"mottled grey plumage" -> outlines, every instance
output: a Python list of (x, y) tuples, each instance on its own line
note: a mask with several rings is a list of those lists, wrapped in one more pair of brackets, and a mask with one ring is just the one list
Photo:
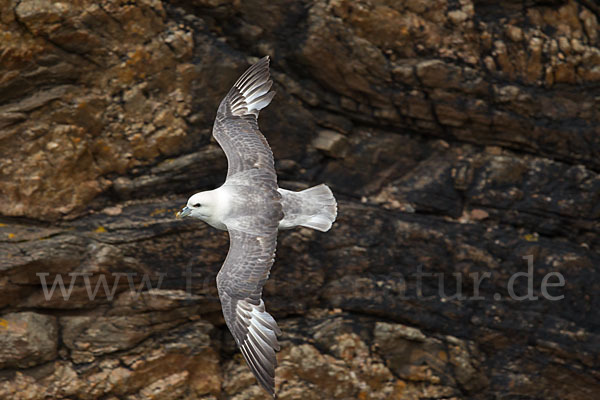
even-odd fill
[(238, 172), (254, 168), (261, 168), (273, 176), (273, 183), (276, 189), (276, 177), (272, 152), (266, 140), (258, 128), (257, 119), (260, 109), (269, 104), (276, 92), (268, 92), (273, 83), (269, 78), (269, 57), (264, 57), (250, 68), (240, 77), (220, 104), (213, 128), (213, 135), (226, 154), (228, 161), (228, 178)]
[(278, 230), (301, 226), (327, 231), (337, 216), (337, 206), (331, 190), (323, 184), (297, 193), (278, 188), (272, 152), (266, 140), (258, 128), (257, 119), (260, 110), (269, 104), (275, 93), (269, 91), (272, 84), (269, 73), (269, 57), (264, 57), (246, 71), (238, 80), (220, 104), (213, 128), (213, 134), (228, 158), (228, 171), (225, 183), (215, 190), (197, 193), (189, 198), (187, 206), (177, 215), (200, 218), (216, 228), (229, 230), (230, 248), (225, 261), (217, 277), (217, 286), (226, 323), (257, 381), (274, 397), (275, 369), (277, 362), (275, 353), (279, 348), (277, 337), (281, 332), (274, 318), (266, 312), (261, 294), (274, 260)]
[(266, 140), (258, 128), (257, 119), (259, 110), (271, 101), (275, 92), (269, 92), (272, 82), (269, 78), (269, 58), (265, 57), (246, 71), (238, 80), (220, 104), (213, 129), (213, 134), (228, 158), (228, 174), (224, 185), (231, 190), (232, 197), (229, 214), (224, 222), (228, 229), (230, 237), (230, 250), (217, 278), (217, 285), (225, 320), (252, 371), (260, 383), (270, 394), (274, 395), (274, 370), (277, 363), (275, 353), (279, 348), (276, 336), (280, 331), (274, 319), (266, 312), (261, 298), (263, 286), (268, 278), (275, 254), (278, 225), (283, 216), (272, 152)]

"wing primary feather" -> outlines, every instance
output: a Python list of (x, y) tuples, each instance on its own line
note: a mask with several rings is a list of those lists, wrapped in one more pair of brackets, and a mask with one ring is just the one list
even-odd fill
[(254, 87), (250, 87), (244, 94), (247, 103), (252, 103), (258, 97), (268, 92), (272, 84), (271, 80), (266, 80), (258, 86)]
[(257, 117), (260, 110), (268, 105), (273, 97), (273, 94), (269, 97), (262, 97), (268, 94), (273, 82), (270, 80), (269, 67), (269, 58), (263, 58), (258, 62), (247, 70), (234, 85), (235, 90), (230, 91), (229, 96), (230, 108), (232, 115), (242, 115), (251, 114)]
[(274, 377), (271, 377), (267, 372), (262, 369), (260, 365), (254, 357), (247, 347), (240, 347), (241, 351), (258, 381), (264, 389), (268, 391), (273, 397), (274, 393)]
[(260, 362), (252, 347), (245, 342), (240, 348), (248, 364), (251, 368), (257, 377), (261, 377), (263, 379), (270, 376), (268, 372), (265, 368)]
[(272, 331), (268, 330), (263, 330), (263, 328), (259, 327), (258, 328), (255, 324), (251, 324), (249, 328), (250, 329), (254, 331), (263, 341), (274, 349), (278, 351), (279, 351), (280, 348), (275, 335)]
[(253, 360), (251, 356), (246, 349), (240, 348), (241, 352), (254, 375), (258, 382), (269, 394), (274, 395), (274, 383), (269, 382), (264, 376), (260, 374), (254, 365), (255, 361)]
[[(262, 63), (264, 59), (262, 59), (254, 65), (249, 68), (238, 80), (234, 85), (235, 87), (240, 88), (246, 85), (254, 76), (259, 74), (268, 68), (268, 63), (266, 64)], [(258, 70), (263, 68), (263, 71)]]
[(260, 315), (255, 315), (255, 318), (260, 321), (262, 325), (269, 329), (273, 330), (277, 335), (281, 335), (281, 331), (273, 317), (269, 314), (265, 312)]
[(255, 76), (250, 77), (248, 81), (242, 86), (237, 89), (242, 93), (244, 97), (248, 98), (253, 90), (261, 88), (269, 79), (269, 75), (267, 70), (265, 70)]
[(270, 364), (272, 358), (270, 354), (274, 355), (274, 351), (267, 342), (261, 339), (259, 335), (258, 335), (250, 329), (248, 335), (248, 337), (252, 343), (254, 348), (259, 354), (261, 361), (265, 362), (265, 363), (269, 362)]
[[(235, 87), (240, 88), (244, 86), (251, 77), (255, 74), (260, 75), (260, 72), (264, 72), (265, 69), (268, 73), (269, 61), (269, 56), (265, 56), (243, 73), (234, 84)], [(264, 71), (258, 71), (262, 69)]]
[(246, 93), (244, 94), (247, 102), (252, 102), (257, 98), (265, 94), (269, 91), (273, 84), (273, 81), (269, 80), (267, 80), (259, 86), (252, 88)]
[(254, 100), (250, 103), (248, 103), (248, 106), (250, 110), (260, 110), (266, 107), (271, 101), (275, 95), (275, 92), (269, 92)]

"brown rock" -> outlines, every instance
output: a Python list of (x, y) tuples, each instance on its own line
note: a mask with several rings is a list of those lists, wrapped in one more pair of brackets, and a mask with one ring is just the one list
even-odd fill
[(473, 209), (470, 214), (472, 219), (477, 220), (481, 220), (485, 219), (490, 215), (485, 210), (477, 209)]
[(506, 29), (506, 32), (509, 38), (514, 42), (520, 42), (523, 38), (523, 34), (522, 30), (518, 27), (513, 25), (509, 25)]
[(313, 141), (314, 147), (324, 152), (330, 156), (338, 158), (346, 155), (348, 145), (346, 137), (339, 133), (334, 131), (328, 130), (321, 130)]
[[(435, 339), (428, 338), (419, 331), (406, 326), (377, 323), (375, 327), (375, 343), (385, 356), (387, 365), (402, 378), (413, 381), (427, 381), (434, 384), (439, 384), (443, 382), (447, 382), (450, 376), (454, 377), (462, 387), (468, 391), (479, 390), (488, 384), (485, 375), (481, 374), (478, 369), (479, 364), (477, 350), (457, 338), (447, 337), (448, 347)], [(423, 360), (426, 365), (418, 365), (417, 360)]]
[[(183, 142), (186, 106), (170, 99), (168, 95), (179, 88), (190, 89), (173, 77), (177, 64), (190, 58), (193, 45), (189, 33), (182, 32), (173, 23), (169, 28), (163, 24), (161, 15), (164, 11), (159, 2), (154, 6), (144, 4), (137, 7), (119, 6), (102, 8), (92, 2), (64, 3), (20, 1), (14, 12), (24, 37), (47, 38), (49, 45), (33, 47), (27, 57), (16, 58), (15, 62), (32, 67), (38, 62), (45, 66), (37, 69), (41, 82), (51, 82), (49, 92), (57, 95), (40, 98), (39, 91), (25, 87), (25, 93), (8, 94), (7, 100), (13, 116), (20, 110), (27, 116), (21, 123), (9, 125), (9, 142), (2, 147), (19, 146), (20, 137), (27, 142), (27, 157), (17, 157), (9, 152), (0, 152), (0, 160), (12, 159), (0, 172), (0, 186), (5, 197), (0, 210), (4, 215), (27, 216), (44, 219), (55, 219), (65, 214), (79, 212), (96, 196), (110, 185), (99, 177), (111, 172), (124, 170), (140, 161), (131, 159), (131, 152), (143, 160), (162, 154), (170, 154)], [(129, 128), (155, 113), (158, 105), (163, 105), (171, 115), (177, 115), (166, 128), (147, 138), (144, 152), (136, 151), (129, 143), (138, 130)], [(138, 97), (126, 95), (125, 108), (111, 98), (125, 86), (135, 89)], [(146, 98), (140, 91), (142, 86), (151, 91), (163, 85), (162, 89)], [(134, 81), (149, 77), (153, 77), (142, 85), (135, 85)], [(114, 117), (124, 112), (128, 120), (119, 121)], [(115, 131), (120, 131), (118, 140), (109, 139)], [(136, 104), (146, 106), (148, 110), (132, 109)], [(51, 103), (58, 95), (64, 103)], [(168, 28), (171, 34), (160, 37)], [(45, 200), (37, 201), (42, 192)], [(59, 119), (59, 125), (50, 122)], [(73, 84), (66, 87), (65, 80)], [(24, 136), (13, 133), (26, 132)]]
[(566, 63), (560, 63), (555, 66), (554, 77), (554, 81), (557, 83), (575, 83), (576, 79), (574, 67)]
[(424, 85), (431, 87), (446, 87), (450, 82), (450, 74), (449, 67), (443, 62), (439, 60), (429, 60), (421, 63), (416, 66), (416, 74)]
[(58, 330), (55, 318), (48, 316), (31, 312), (14, 313), (5, 314), (0, 317), (0, 341), (1, 345), (0, 356), (0, 368), (25, 368), (40, 364), (54, 359), (57, 355)]
[(468, 16), (464, 11), (460, 10), (453, 10), (448, 13), (449, 18), (454, 24), (458, 25), (462, 23), (469, 18), (468, 17)]

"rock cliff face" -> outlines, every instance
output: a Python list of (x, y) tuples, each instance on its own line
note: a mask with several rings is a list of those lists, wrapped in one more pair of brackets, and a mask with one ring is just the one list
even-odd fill
[(600, 394), (600, 278), (600, 53), (599, 6), (594, 1), (380, 0), (300, 0), (91, 1), (5, 0), (0, 7), (0, 399), (266, 399), (243, 361), (222, 321), (214, 280), (228, 247), (228, 236), (196, 221), (175, 221), (174, 213), (194, 191), (218, 186), (226, 174), (226, 158), (210, 137), (216, 107), (235, 79), (256, 57), (270, 54), (277, 97), (261, 114), (260, 125), (272, 147), (282, 187), (297, 189), (321, 182), (329, 184), (339, 199), (339, 219), (327, 235), (304, 229), (280, 233), (277, 259), (263, 297), (283, 331), (276, 386), (280, 399), (592, 399)]

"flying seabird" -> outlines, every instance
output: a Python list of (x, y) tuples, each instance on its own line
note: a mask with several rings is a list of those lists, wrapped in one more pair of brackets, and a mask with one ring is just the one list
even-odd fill
[(213, 128), (213, 135), (224, 151), (228, 160), (228, 172), (224, 184), (217, 189), (197, 193), (190, 197), (185, 207), (176, 215), (181, 218), (188, 216), (198, 218), (218, 229), (228, 231), (230, 240), (229, 252), (217, 276), (217, 286), (225, 321), (248, 365), (259, 383), (270, 395), (274, 396), (275, 368), (277, 363), (275, 352), (279, 350), (278, 337), (281, 332), (275, 320), (266, 310), (261, 296), (262, 290), (274, 261), (278, 229), (287, 229), (299, 226), (309, 227), (324, 232), (330, 229), (337, 216), (337, 203), (330, 189), (323, 184), (298, 192), (291, 191), (279, 188), (271, 150), (257, 123), (259, 111), (267, 106), (276, 94), (270, 90), (272, 84), (269, 71), (269, 57), (265, 56), (253, 65), (239, 78), (220, 104)]

